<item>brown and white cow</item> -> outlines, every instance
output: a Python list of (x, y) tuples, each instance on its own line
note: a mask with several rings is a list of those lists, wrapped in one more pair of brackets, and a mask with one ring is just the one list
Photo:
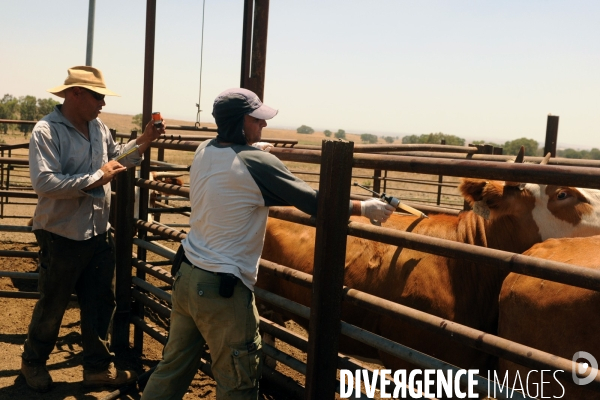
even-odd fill
[[(456, 216), (432, 215), (427, 219), (420, 219), (413, 216), (393, 215), (384, 226), (391, 228), (454, 241), (520, 253), (546, 238), (600, 233), (600, 199), (597, 192), (568, 187), (532, 184), (520, 185), (508, 185), (502, 182), (463, 178), (460, 189), (466, 200), (489, 219), (486, 219), (472, 211), (464, 212)], [(352, 237), (348, 237), (344, 285), (490, 333), (496, 333), (498, 313), (498, 295), (506, 274), (491, 266), (478, 265), (458, 259), (452, 259)], [(489, 367), (490, 357), (480, 352), (397, 320), (372, 314), (344, 303), (342, 314), (344, 320), (463, 368), (478, 368), (482, 373)], [(312, 274), (314, 253), (315, 229), (275, 219), (269, 219), (262, 258)], [(259, 271), (258, 286), (284, 296), (305, 305), (310, 304), (310, 291)], [(403, 361), (341, 337), (340, 350), (367, 357), (379, 357), (387, 367), (394, 369), (411, 368)], [(352, 219), (368, 223), (365, 218), (357, 217)]]
[[(503, 283), (499, 299), (499, 336), (572, 360), (575, 352), (586, 351), (600, 361), (600, 341), (597, 336), (600, 331), (600, 292), (584, 289), (511, 272)], [(578, 265), (589, 268), (600, 269), (600, 235), (582, 238), (551, 239), (534, 246), (524, 254), (545, 259)], [(546, 373), (544, 397), (585, 400), (600, 399), (600, 394), (589, 387), (576, 385), (571, 378), (571, 371), (566, 371), (568, 379), (560, 379), (560, 385), (550, 373)], [(524, 385), (529, 369), (502, 359), (499, 363), (499, 376), (504, 377), (506, 371), (510, 372), (508, 382), (514, 382), (518, 371)], [(535, 391), (536, 387), (530, 387), (530, 391)]]

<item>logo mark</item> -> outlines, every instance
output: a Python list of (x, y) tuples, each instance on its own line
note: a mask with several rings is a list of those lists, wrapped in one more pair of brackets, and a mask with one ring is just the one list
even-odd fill
[[(573, 356), (572, 360), (574, 363), (572, 367), (572, 377), (575, 384), (580, 385), (584, 385), (588, 384), (593, 381), (596, 377), (598, 373), (598, 363), (595, 357), (589, 353), (584, 351), (577, 351)], [(586, 373), (587, 370), (590, 373), (584, 378), (580, 378), (577, 374), (582, 375)], [(587, 361), (580, 363), (577, 362), (578, 359), (583, 359)]]

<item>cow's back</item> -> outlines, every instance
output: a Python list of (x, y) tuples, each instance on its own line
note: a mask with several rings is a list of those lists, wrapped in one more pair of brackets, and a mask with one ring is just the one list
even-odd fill
[[(499, 299), (499, 336), (569, 359), (578, 351), (586, 351), (597, 357), (600, 356), (600, 343), (597, 336), (600, 331), (600, 293), (589, 290), (528, 276), (512, 273), (504, 280)], [(600, 269), (600, 255), (597, 250), (600, 246), (600, 236), (579, 238), (550, 239), (534, 246), (523, 254), (550, 260), (573, 264), (596, 269)], [(576, 386), (570, 377), (572, 371), (566, 371), (568, 378), (562, 382), (566, 392), (564, 399), (598, 399), (600, 394), (587, 390), (585, 386)], [(517, 369), (524, 382), (529, 369), (505, 360), (500, 360), (500, 373), (510, 372), (509, 382), (513, 382)], [(551, 389), (545, 384), (544, 396), (561, 396), (564, 389), (550, 377)]]
[[(491, 293), (498, 293), (501, 279), (491, 274), (491, 269), (483, 269), (472, 264), (396, 246), (389, 245), (349, 236), (347, 244), (345, 275), (345, 285), (395, 302), (486, 331), (496, 324), (496, 316), (489, 313)], [(441, 356), (455, 362), (469, 360), (467, 367), (483, 363), (476, 351), (458, 345), (427, 331), (422, 330), (393, 318), (383, 317), (344, 303), (342, 311), (342, 320), (436, 356)], [(312, 274), (314, 255), (315, 229), (275, 219), (269, 219), (262, 258), (308, 273)], [(472, 218), (459, 224), (456, 216), (438, 215), (425, 219), (394, 214), (384, 226), (388, 228), (485, 246), (485, 238), (475, 233), (484, 230), (468, 224), (480, 224), (479, 220)], [(311, 294), (310, 290), (259, 271), (257, 286), (281, 295), (300, 303), (309, 306)], [(339, 349), (349, 349), (355, 354), (367, 357), (381, 357), (385, 364), (396, 369), (410, 367), (396, 358), (383, 354), (376, 354), (372, 348), (349, 342), (342, 336)], [(368, 224), (367, 219), (358, 217), (352, 219)], [(467, 229), (468, 234), (460, 230)], [(456, 296), (457, 292), (465, 295)]]

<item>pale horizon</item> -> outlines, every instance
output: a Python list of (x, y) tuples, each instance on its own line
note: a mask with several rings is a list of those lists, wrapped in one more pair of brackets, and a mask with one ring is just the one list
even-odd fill
[[(393, 136), (418, 135), (438, 132), (463, 138), (501, 143), (523, 137), (533, 139), (544, 145), (547, 114), (559, 115), (558, 147), (587, 148), (600, 147), (600, 73), (600, 47), (596, 25), (600, 17), (600, 2), (579, 0), (483, 1), (421, 1), (382, 0), (367, 2), (333, 0), (296, 2), (282, 0), (270, 3), (265, 91), (265, 103), (280, 111), (269, 127), (293, 129), (306, 124), (314, 129)], [(68, 67), (85, 64), (87, 33), (88, 2), (72, 0), (45, 2), (27, 0), (3, 4), (4, 31), (16, 33), (1, 43), (3, 61), (0, 65), (0, 94), (60, 99), (44, 91), (63, 83)], [(157, 14), (153, 108), (169, 118), (195, 122), (199, 85), (202, 2), (158, 1)], [(104, 112), (136, 115), (142, 108), (145, 17), (145, 0), (96, 2), (93, 65), (103, 70), (109, 88), (122, 96), (108, 99)], [(223, 90), (239, 86), (243, 0), (206, 1), (202, 77), (201, 122), (214, 122), (210, 114), (213, 98)]]

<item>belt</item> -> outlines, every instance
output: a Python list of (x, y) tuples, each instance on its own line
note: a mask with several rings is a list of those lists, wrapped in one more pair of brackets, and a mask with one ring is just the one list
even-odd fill
[(217, 275), (218, 276), (222, 276), (229, 275), (231, 274), (226, 273), (209, 271), (199, 267), (195, 266), (187, 257), (184, 252), (184, 254), (182, 258), (182, 262), (184, 262), (190, 265), (194, 268), (197, 268), (205, 272)]

